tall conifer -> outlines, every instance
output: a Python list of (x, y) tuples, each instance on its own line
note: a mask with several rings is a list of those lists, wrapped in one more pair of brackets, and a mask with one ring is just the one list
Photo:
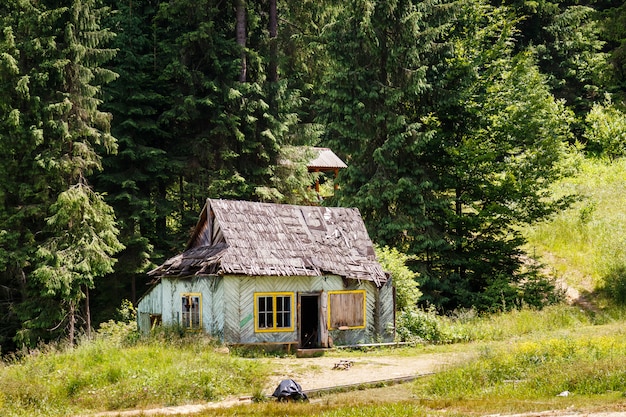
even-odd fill
[(101, 66), (116, 53), (101, 46), (113, 36), (110, 32), (100, 29), (99, 22), (103, 11), (94, 0), (72, 0), (65, 3), (20, 1), (9, 5), (5, 27), (11, 29), (18, 58), (16, 74), (2, 79), (17, 94), (14, 101), (17, 112), (11, 129), (3, 130), (2, 137), (7, 169), (3, 183), (3, 225), (15, 240), (2, 242), (11, 263), (3, 269), (3, 277), (22, 277), (22, 304), (16, 308), (22, 321), (21, 342), (34, 343), (41, 338), (49, 338), (59, 331), (73, 340), (76, 320), (80, 315), (80, 303), (88, 289), (93, 287), (93, 277), (109, 273), (114, 262), (112, 255), (121, 248), (111, 210), (87, 183), (87, 176), (102, 167), (100, 153), (115, 151), (116, 141), (109, 133), (110, 115), (99, 110), (101, 85), (112, 80), (116, 75)]
[[(542, 217), (560, 205), (548, 202), (546, 186), (560, 176), (558, 161), (563, 154), (563, 141), (569, 139), (569, 113), (551, 95), (532, 58), (512, 53), (514, 22), (507, 22), (506, 9), (495, 11), (482, 1), (457, 2), (377, 1), (357, 0), (345, 8), (346, 14), (326, 29), (327, 48), (335, 63), (324, 87), (327, 99), (321, 101), (320, 113), (328, 128), (328, 142), (344, 156), (349, 166), (342, 178), (341, 204), (359, 206), (374, 240), (416, 256), (413, 265), (420, 273), (421, 287), (427, 301), (448, 308), (476, 306), (481, 309), (508, 308), (521, 300), (514, 284), (522, 280), (520, 250), (523, 240), (513, 227)], [(507, 299), (505, 306), (495, 294)]]

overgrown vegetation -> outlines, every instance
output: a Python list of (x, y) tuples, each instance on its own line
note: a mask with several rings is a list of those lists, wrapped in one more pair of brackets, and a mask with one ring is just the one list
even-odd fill
[(576, 176), (561, 182), (554, 189), (555, 194), (573, 192), (579, 195), (580, 199), (573, 207), (555, 216), (548, 221), (537, 224), (528, 230), (529, 248), (530, 252), (543, 257), (544, 262), (553, 268), (552, 272), (582, 292), (596, 292), (617, 303), (626, 304), (626, 214), (623, 209), (626, 205), (626, 158), (611, 161), (588, 159), (580, 161), (580, 173)]
[[(518, 288), (528, 282), (518, 229), (563, 207), (550, 197), (549, 185), (569, 171), (563, 161), (576, 143), (588, 155), (616, 159), (624, 154), (626, 65), (624, 39), (626, 8), (616, 1), (520, 1), (454, 0), (385, 2), (372, 0), (295, 2), (255, 0), (228, 2), (205, 0), (5, 0), (0, 3), (0, 211), (0, 343), (4, 351), (90, 332), (90, 324), (106, 321), (121, 298), (138, 300), (146, 272), (182, 249), (207, 197), (321, 204), (311, 187), (303, 146), (331, 147), (348, 165), (328, 187), (323, 204), (358, 207), (375, 242), (412, 255), (412, 269), (419, 272), (423, 301), (447, 311), (468, 307), (491, 312), (544, 301), (536, 290), (550, 283), (533, 282), (527, 297), (519, 297)], [(625, 291), (617, 284), (607, 288), (616, 295)], [(606, 276), (620, 276), (623, 270), (615, 267)]]
[(626, 343), (623, 330), (614, 327), (615, 334), (605, 335), (575, 334), (569, 333), (563, 336), (536, 340), (532, 339), (503, 347), (485, 347), (478, 360), (433, 376), (427, 382), (416, 387), (416, 393), (424, 397), (446, 399), (454, 398), (481, 399), (502, 397), (520, 400), (529, 398), (546, 399), (568, 391), (571, 395), (586, 396), (598, 395), (616, 392), (622, 393), (625, 387)]
[[(583, 161), (579, 177), (561, 182), (555, 193), (577, 192), (582, 198), (573, 208), (527, 231), (533, 253), (544, 255), (544, 260), (558, 276), (593, 295), (599, 291), (602, 302), (591, 311), (561, 303), (538, 309), (529, 303), (507, 312), (480, 315), (475, 309), (459, 309), (443, 317), (433, 309), (420, 310), (411, 308), (420, 290), (410, 283), (416, 277), (405, 267), (409, 258), (395, 250), (380, 247), (378, 253), (386, 267), (398, 274), (403, 311), (398, 312), (397, 331), (398, 339), (415, 342), (417, 346), (388, 351), (370, 351), (370, 355), (413, 355), (447, 351), (478, 352), (475, 359), (402, 388), (404, 397), (379, 398), (374, 404), (367, 395), (354, 394), (342, 403), (327, 399), (320, 405), (266, 403), (232, 409), (212, 410), (210, 415), (324, 415), (329, 416), (376, 415), (434, 415), (444, 408), (447, 415), (467, 415), (479, 413), (506, 413), (577, 406), (598, 409), (623, 406), (626, 387), (626, 346), (623, 324), (626, 313), (622, 305), (626, 279), (618, 271), (623, 268), (626, 231), (624, 221), (626, 161), (616, 160), (611, 162)], [(241, 394), (261, 398), (270, 371), (266, 353), (226, 349), (213, 339), (172, 328), (162, 328), (148, 339), (139, 338), (131, 304), (125, 302), (117, 313), (117, 321), (105, 322), (91, 340), (84, 339), (74, 348), (64, 345), (44, 345), (5, 356), (0, 366), (0, 415), (12, 417), (76, 415), (99, 411), (213, 401), (231, 395)], [(569, 392), (568, 397), (556, 397), (561, 392)], [(342, 350), (341, 355), (356, 355)]]
[[(164, 406), (213, 401), (232, 395), (249, 395), (260, 399), (271, 370), (266, 367), (267, 361), (243, 351), (229, 351), (213, 340), (202, 336), (182, 333), (173, 328), (164, 328), (147, 339), (138, 339), (133, 323), (110, 322), (103, 326), (94, 340), (83, 340), (78, 347), (44, 346), (7, 357), (0, 367), (0, 379), (3, 383), (0, 395), (0, 415), (12, 417), (77, 415), (95, 411)], [(519, 380), (529, 385), (513, 397), (519, 401), (551, 396), (548, 386), (538, 387), (540, 381), (547, 380), (558, 389), (596, 395), (604, 389), (615, 389), (623, 376), (625, 343), (623, 332), (610, 316), (591, 316), (577, 308), (561, 305), (537, 311), (527, 309), (483, 317), (469, 312), (452, 317), (443, 318), (427, 313), (434, 342), (476, 342), (459, 345), (429, 345), (427, 352), (439, 352), (451, 349), (467, 352), (479, 350), (478, 360), (414, 384), (417, 401), (413, 400), (408, 404), (410, 410), (424, 412), (424, 400), (449, 403), (489, 395), (495, 403), (497, 398), (513, 398), (507, 388), (510, 380)], [(217, 415), (285, 415), (285, 405), (263, 404), (235, 412), (224, 410)], [(374, 415), (382, 410), (390, 410), (395, 415), (407, 415), (399, 404), (381, 404), (367, 406), (363, 415)], [(421, 355), (426, 352), (423, 344), (410, 348), (369, 352), (375, 355)], [(352, 407), (341, 407), (331, 402), (324, 415), (351, 416)], [(295, 415), (320, 415), (315, 407), (296, 406)], [(363, 354), (342, 351), (341, 355)]]
[(11, 355), (0, 365), (0, 378), (2, 385), (0, 392), (0, 414), (4, 416), (57, 416), (91, 412), (165, 405), (178, 405), (193, 402), (214, 400), (242, 392), (252, 393), (260, 390), (266, 371), (260, 363), (250, 359), (232, 357), (214, 340), (198, 335), (181, 334), (172, 329), (164, 329), (146, 340), (138, 340), (132, 323), (108, 322), (93, 340), (85, 340), (77, 347), (48, 345)]

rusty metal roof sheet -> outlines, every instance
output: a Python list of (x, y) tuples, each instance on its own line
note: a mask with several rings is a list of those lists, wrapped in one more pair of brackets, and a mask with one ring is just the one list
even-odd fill
[(387, 281), (387, 276), (376, 259), (373, 247), (359, 212), (354, 208), (333, 208), (313, 206), (301, 206), (239, 201), (209, 199), (203, 211), (191, 244), (185, 252), (170, 259), (148, 274), (155, 276), (185, 276), (209, 274), (230, 274), (284, 276), (316, 276), (331, 274), (353, 279), (374, 281), (378, 287)]

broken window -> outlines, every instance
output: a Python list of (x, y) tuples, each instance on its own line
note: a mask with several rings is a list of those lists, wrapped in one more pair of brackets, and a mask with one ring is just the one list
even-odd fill
[(181, 325), (188, 330), (201, 330), (201, 294), (192, 293), (190, 294), (181, 294), (181, 300), (182, 304)]
[(355, 290), (353, 291), (330, 291), (328, 295), (328, 317), (329, 329), (347, 329), (364, 328), (366, 315), (365, 290)]
[(255, 331), (293, 331), (293, 293), (259, 293), (255, 295), (255, 314), (256, 318)]

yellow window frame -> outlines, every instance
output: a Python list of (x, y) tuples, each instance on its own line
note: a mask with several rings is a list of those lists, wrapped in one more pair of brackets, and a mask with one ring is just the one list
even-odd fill
[(198, 298), (198, 322), (197, 327), (194, 327), (193, 320), (193, 315), (190, 309), (189, 316), (189, 322), (187, 323), (184, 322), (184, 312), (181, 304), (181, 324), (185, 330), (190, 331), (201, 331), (203, 327), (202, 320), (203, 315), (202, 310), (203, 303), (202, 302), (202, 293), (181, 293), (180, 296), (182, 302), (182, 298), (187, 298), (189, 304), (192, 305), (192, 299), (196, 297)]
[[(366, 294), (366, 290), (341, 290), (339, 291), (328, 291), (327, 306), (327, 325), (329, 330), (336, 330), (340, 328), (344, 329), (362, 329), (366, 328), (367, 311)], [(332, 327), (332, 313), (331, 309), (332, 304), (331, 299), (333, 295), (343, 295), (345, 294), (362, 294), (363, 302), (362, 310), (363, 314), (362, 321), (362, 325), (354, 326), (346, 326)]]
[[(295, 327), (295, 293), (291, 292), (262, 292), (254, 294), (254, 314), (255, 332), (267, 333), (272, 332), (292, 332)], [(258, 299), (262, 297), (265, 298), (272, 298), (272, 321), (273, 319), (272, 327), (259, 327), (259, 316)], [(278, 319), (276, 297), (290, 297), (289, 308), (290, 308), (289, 315), (289, 327), (277, 327), (277, 323)]]

